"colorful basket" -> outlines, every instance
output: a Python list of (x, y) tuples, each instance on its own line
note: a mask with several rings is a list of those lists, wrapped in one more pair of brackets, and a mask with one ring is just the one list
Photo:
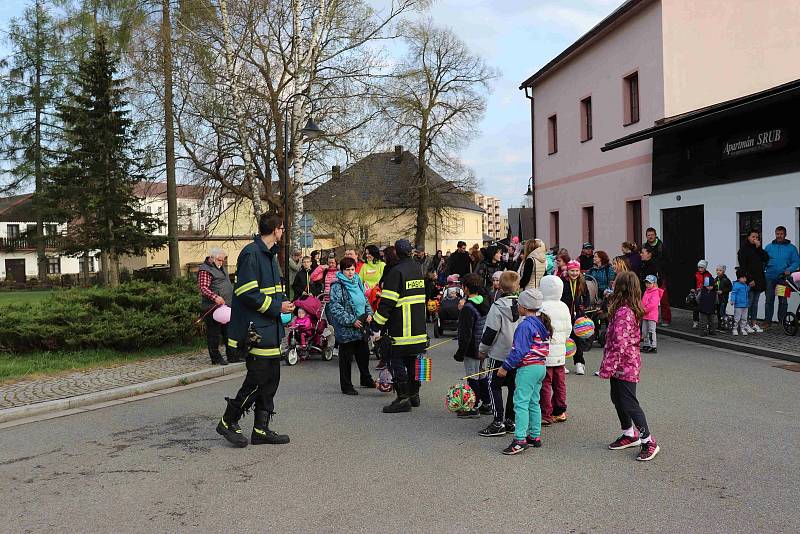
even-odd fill
[(780, 298), (788, 298), (792, 292), (788, 285), (783, 284), (779, 284), (775, 286), (775, 295)]
[(570, 338), (569, 337), (566, 341), (566, 352), (565, 357), (568, 358), (573, 358), (576, 353), (577, 348), (576, 344), (574, 340)]
[(431, 359), (424, 357), (418, 357), (415, 363), (415, 380), (422, 382), (427, 382), (431, 381)]
[(446, 407), (449, 412), (461, 412), (470, 410), (475, 406), (476, 400), (476, 395), (470, 386), (462, 383), (463, 384), (456, 384), (449, 389), (446, 396)]
[(582, 339), (587, 339), (592, 337), (594, 333), (595, 327), (593, 321), (587, 317), (580, 317), (576, 319), (573, 329), (576, 336)]

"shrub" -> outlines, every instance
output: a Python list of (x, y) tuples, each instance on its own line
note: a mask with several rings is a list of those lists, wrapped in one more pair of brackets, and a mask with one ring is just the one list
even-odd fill
[(199, 334), (193, 323), (201, 313), (198, 294), (195, 284), (187, 278), (168, 284), (142, 281), (132, 281), (113, 289), (102, 288), (74, 289), (55, 292), (50, 298), (28, 305), (14, 304), (0, 308), (0, 351), (19, 353), (43, 350), (75, 350), (105, 348), (120, 350), (131, 350), (177, 343), (186, 343)]

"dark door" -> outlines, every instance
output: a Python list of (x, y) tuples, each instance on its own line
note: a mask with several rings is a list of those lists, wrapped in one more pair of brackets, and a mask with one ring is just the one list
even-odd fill
[(662, 210), (662, 236), (666, 259), (661, 268), (667, 278), (670, 305), (678, 307), (685, 307), (685, 297), (694, 286), (694, 273), (699, 260), (704, 258), (704, 207), (700, 205), (687, 207)]
[(5, 262), (6, 279), (15, 281), (16, 282), (26, 282), (25, 269), (25, 259), (6, 259)]

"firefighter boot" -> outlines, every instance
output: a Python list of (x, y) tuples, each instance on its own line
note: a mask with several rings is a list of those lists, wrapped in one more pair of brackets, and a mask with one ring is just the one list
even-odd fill
[(256, 410), (253, 431), (251, 437), (251, 442), (253, 445), (268, 444), (286, 444), (290, 442), (289, 436), (285, 435), (281, 435), (269, 429), (269, 423), (272, 413), (265, 411)]
[(409, 384), (410, 389), (409, 394), (409, 400), (412, 407), (420, 407), (421, 401), (419, 393), (421, 385), (421, 381), (411, 381)]
[(397, 398), (390, 404), (383, 408), (383, 413), (395, 413), (410, 412), (412, 408), (410, 400), (410, 386), (408, 382), (397, 382), (393, 384), (397, 394)]
[(241, 408), (235, 405), (233, 400), (226, 397), (227, 407), (225, 412), (218, 424), (216, 430), (219, 434), (226, 438), (229, 442), (237, 447), (242, 448), (248, 446), (248, 440), (243, 434), (241, 429), (237, 423), (243, 414)]

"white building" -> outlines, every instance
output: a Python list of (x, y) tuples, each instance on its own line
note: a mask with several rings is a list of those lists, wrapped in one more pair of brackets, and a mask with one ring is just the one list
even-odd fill
[(507, 219), (502, 215), (501, 202), (499, 198), (481, 194), (475, 192), (474, 197), (475, 203), (484, 210), (482, 231), (484, 235), (488, 236), (493, 240), (498, 240), (506, 237), (507, 229)]
[[(19, 282), (24, 282), (26, 278), (38, 276), (37, 255), (35, 243), (36, 222), (31, 205), (32, 194), (25, 194), (0, 199), (0, 279), (5, 280), (9, 279)], [(48, 261), (48, 274), (54, 276), (65, 274), (76, 274), (80, 272), (81, 260), (77, 258), (59, 255), (56, 247), (58, 239), (66, 230), (66, 224), (49, 222), (45, 224), (46, 250)], [(95, 271), (95, 258), (90, 256), (90, 273)]]

